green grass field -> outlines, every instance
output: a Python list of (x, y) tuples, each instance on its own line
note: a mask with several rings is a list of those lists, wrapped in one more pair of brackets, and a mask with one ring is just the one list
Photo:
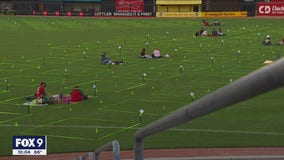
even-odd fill
[[(11, 155), (12, 149), (12, 135), (48, 135), (48, 153), (91, 151), (112, 140), (119, 140), (122, 149), (133, 149), (134, 134), (136, 130), (192, 102), (190, 92), (195, 92), (196, 100), (263, 66), (264, 60), (275, 60), (278, 54), (284, 55), (284, 46), (275, 45), (267, 46), (260, 45), (262, 40), (268, 33), (272, 39), (272, 43), (278, 44), (284, 35), (284, 21), (280, 19), (256, 19), (252, 18), (232, 19), (219, 19), (224, 22), (223, 31), (228, 35), (221, 37), (194, 37), (195, 32), (201, 29), (201, 19), (113, 19), (91, 18), (37, 17), (0, 16), (0, 129), (0, 155)], [(223, 147), (266, 146), (284, 146), (284, 114), (283, 103), (284, 89), (279, 89), (228, 108), (208, 115), (145, 139), (145, 148)], [(24, 96), (35, 94), (38, 84), (44, 80), (47, 84), (46, 92), (52, 94), (61, 93), (68, 94), (76, 84), (87, 94), (94, 95), (93, 84), (97, 85), (97, 96), (84, 102), (73, 104), (60, 104), (29, 108), (31, 113), (27, 115), (27, 107), (22, 105), (25, 101)], [(159, 48), (162, 54), (171, 54), (170, 58), (153, 59), (149, 60), (138, 58), (140, 51), (144, 46), (150, 55), (154, 48)], [(123, 60), (127, 64), (116, 66), (100, 65), (100, 55), (104, 50), (112, 60)], [(139, 107), (144, 109), (143, 123), (139, 124), (138, 113)], [(142, 76), (143, 72), (147, 74), (144, 83)], [(210, 26), (206, 28), (210, 32), (214, 27)], [(212, 66), (211, 56), (214, 61)], [(8, 79), (8, 89), (6, 83)]]

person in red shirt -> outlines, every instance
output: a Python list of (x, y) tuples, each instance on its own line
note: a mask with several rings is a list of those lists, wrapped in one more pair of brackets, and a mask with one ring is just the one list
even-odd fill
[(71, 94), (70, 98), (71, 96), (70, 100), (71, 98), (71, 102), (78, 102), (89, 98), (89, 96), (83, 94), (83, 92), (77, 87), (79, 86), (74, 86), (76, 87), (72, 90)]
[(41, 82), (37, 90), (36, 97), (36, 98), (40, 98), (45, 96), (46, 95), (45, 91), (46, 83), (45, 82)]
[(207, 20), (202, 20), (202, 24), (205, 26), (209, 26), (209, 21)]
[(36, 101), (38, 103), (42, 104), (46, 104), (46, 103), (48, 104), (53, 103), (53, 97), (51, 96), (46, 95), (45, 90), (46, 84), (45, 82), (41, 82), (38, 88), (37, 87), (37, 91), (35, 95)]

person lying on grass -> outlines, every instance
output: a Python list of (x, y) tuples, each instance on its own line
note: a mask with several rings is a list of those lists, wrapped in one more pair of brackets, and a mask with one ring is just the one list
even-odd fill
[(103, 52), (101, 55), (101, 64), (108, 64), (117, 65), (121, 65), (125, 63), (121, 60), (117, 60), (113, 61), (108, 57), (106, 56), (106, 52)]

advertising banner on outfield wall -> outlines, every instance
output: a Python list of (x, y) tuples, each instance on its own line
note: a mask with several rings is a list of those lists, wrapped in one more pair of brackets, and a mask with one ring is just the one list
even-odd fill
[(284, 16), (284, 3), (265, 3), (261, 2), (257, 4), (257, 15), (260, 16)]
[(180, 18), (195, 17), (201, 17), (201, 12), (156, 12), (156, 17), (161, 18), (176, 18), (180, 17)]
[(209, 18), (215, 18), (230, 17), (247, 17), (247, 11), (241, 11), (237, 12), (204, 12), (200, 13), (202, 14), (202, 17)]
[(43, 16), (87, 16), (104, 17), (154, 17), (155, 15), (151, 12), (70, 12), (72, 11), (65, 12), (61, 12), (57, 11), (53, 12), (41, 11), (33, 11), (33, 15), (36, 16), (36, 15)]
[(144, 10), (144, 0), (115, 0), (116, 12), (143, 12)]

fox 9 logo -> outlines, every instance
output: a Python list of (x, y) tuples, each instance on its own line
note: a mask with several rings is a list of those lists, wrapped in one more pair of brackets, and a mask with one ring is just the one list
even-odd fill
[(13, 136), (13, 155), (46, 155), (47, 147), (47, 140), (46, 136)]

